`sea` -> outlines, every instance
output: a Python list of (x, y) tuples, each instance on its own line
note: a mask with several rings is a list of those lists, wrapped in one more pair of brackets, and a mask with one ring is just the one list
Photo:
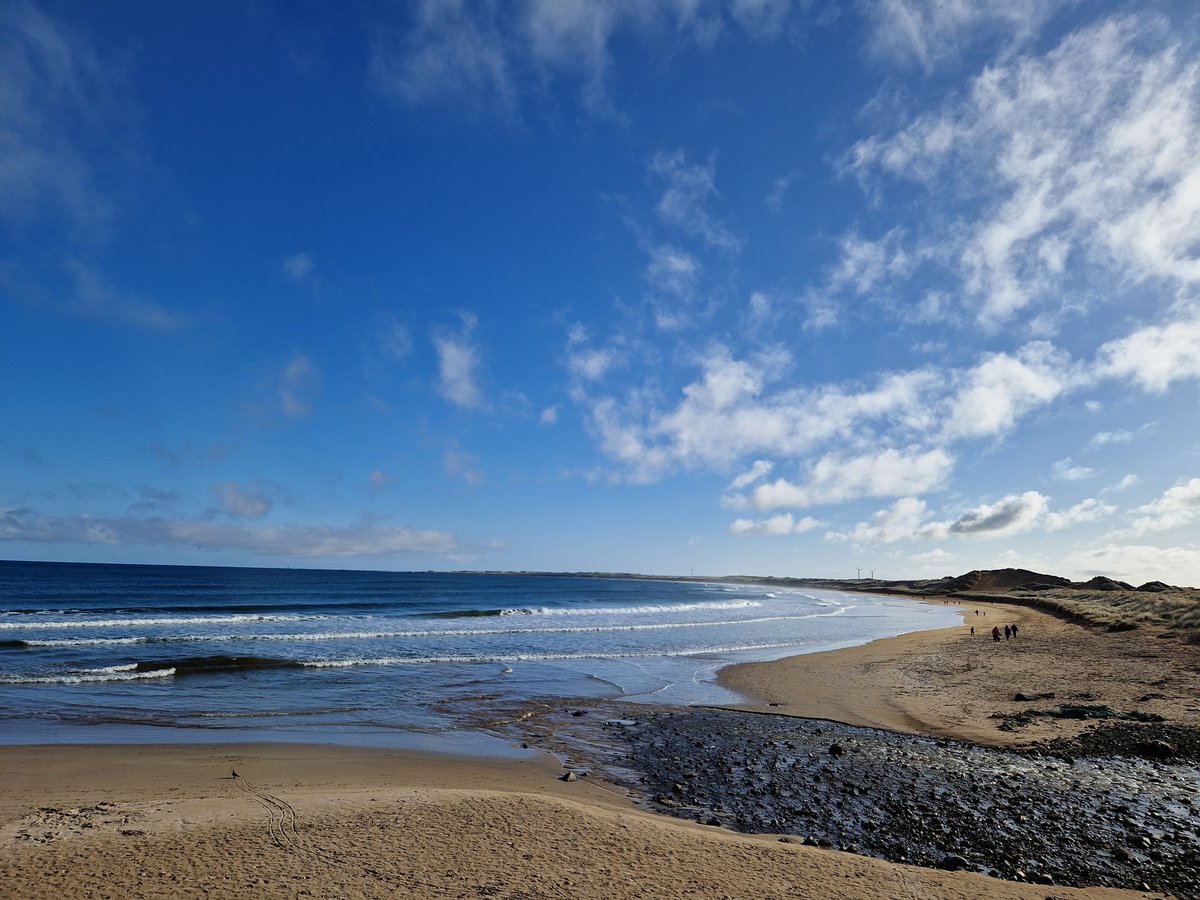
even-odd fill
[(898, 598), (768, 585), (620, 577), (85, 564), (0, 561), (0, 743), (295, 741), (491, 754), (503, 750), (504, 741), (478, 726), (523, 704), (617, 698), (647, 704), (722, 705), (741, 699), (715, 683), (715, 673), (728, 664), (856, 645), (887, 636), (961, 623), (953, 609)]

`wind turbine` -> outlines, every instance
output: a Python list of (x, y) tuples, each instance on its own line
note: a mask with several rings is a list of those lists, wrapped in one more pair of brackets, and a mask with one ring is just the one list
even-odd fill
[(870, 574), (870, 578), (873, 580), (875, 576), (875, 572), (874, 568), (869, 570)]
[(860, 567), (856, 566), (857, 576), (858, 579), (861, 579), (863, 569)]

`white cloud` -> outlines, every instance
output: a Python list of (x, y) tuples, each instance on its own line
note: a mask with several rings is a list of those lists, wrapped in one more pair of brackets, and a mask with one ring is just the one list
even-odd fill
[(1058, 480), (1069, 481), (1085, 480), (1096, 474), (1094, 469), (1088, 467), (1077, 465), (1069, 457), (1056, 461), (1053, 465), (1053, 477)]
[[(1105, 343), (1097, 352), (1097, 370), (1102, 375), (1132, 380), (1148, 391), (1161, 394), (1175, 381), (1200, 378), (1200, 318), (1173, 322), (1164, 326), (1151, 326), (1140, 329), (1124, 338)], [(1200, 168), (1197, 172), (1198, 193), (1200, 193)], [(1198, 198), (1198, 216), (1200, 216), (1200, 198)]]
[(568, 337), (566, 361), (567, 368), (574, 376), (589, 381), (600, 381), (621, 361), (621, 354), (616, 346), (597, 348), (590, 346), (587, 331), (581, 326), (575, 326), (570, 331)]
[(1200, 551), (1194, 547), (1166, 547), (1139, 545), (1122, 542), (1077, 551), (1068, 555), (1063, 561), (1063, 565), (1074, 577), (1083, 580), (1099, 574), (1136, 584), (1159, 580), (1178, 585), (1200, 585)]
[[(1010, 56), (982, 70), (967, 94), (916, 118), (893, 134), (871, 136), (855, 145), (849, 167), (869, 182), (879, 173), (911, 179), (928, 189), (915, 201), (927, 226), (919, 240), (959, 283), (959, 294), (986, 325), (997, 326), (1029, 307), (1050, 307), (1050, 312), (1035, 312), (1043, 327), (1055, 319), (1054, 308), (1084, 308), (1145, 281), (1168, 287), (1162, 296), (1200, 281), (1200, 262), (1193, 242), (1200, 220), (1200, 66), (1162, 19), (1148, 15), (1111, 18), (1075, 31), (1045, 56)], [(965, 3), (920, 4), (930, 9), (978, 7)], [(886, 9), (915, 8), (912, 3), (888, 3)]]
[(940, 548), (936, 548), (932, 550), (924, 553), (914, 554), (910, 558), (913, 562), (920, 565), (933, 564), (941, 564), (946, 563), (956, 558), (954, 555)]
[(923, 501), (914, 497), (903, 497), (890, 506), (873, 514), (869, 522), (858, 523), (849, 533), (830, 532), (827, 537), (833, 540), (851, 541), (857, 543), (891, 543), (903, 540), (933, 538), (937, 539), (945, 536), (946, 528), (938, 525), (928, 526), (924, 524), (927, 516), (927, 507)]
[(284, 367), (279, 379), (279, 393), (282, 409), (286, 416), (296, 419), (308, 417), (312, 411), (312, 396), (320, 383), (320, 372), (306, 355), (299, 353), (292, 357)]
[(956, 59), (983, 39), (998, 37), (1004, 42), (1015, 43), (1028, 41), (1066, 0), (860, 0), (860, 5), (872, 26), (871, 49), (883, 57), (905, 63), (914, 62), (926, 70)]
[(879, 286), (884, 280), (902, 277), (912, 269), (913, 261), (903, 246), (904, 232), (897, 227), (876, 241), (868, 240), (853, 232), (845, 233), (839, 241), (839, 260), (830, 275), (830, 283), (834, 288), (849, 287), (858, 295), (868, 294)]
[(512, 114), (517, 102), (517, 88), (504, 37), (493, 15), (494, 7), (488, 4), (465, 4), (457, 0), (420, 0), (413, 8), (412, 20), (408, 30), (379, 28), (372, 46), (369, 65), (373, 85), (383, 94), (413, 105), (454, 99), (476, 104), (481, 110), (491, 106), (502, 113)]
[(1033, 530), (1047, 511), (1047, 498), (1037, 491), (1028, 491), (1019, 496), (1010, 495), (991, 505), (982, 505), (966, 513), (949, 526), (950, 533), (958, 535), (992, 537), (1007, 536)]
[(657, 290), (683, 300), (689, 300), (695, 291), (701, 271), (701, 265), (695, 257), (680, 248), (666, 244), (658, 244), (651, 248), (645, 274), (648, 283)]
[(1166, 491), (1157, 499), (1133, 510), (1135, 517), (1128, 533), (1135, 534), (1167, 530), (1189, 524), (1200, 518), (1200, 478), (1192, 478), (1187, 481), (1176, 485)]
[(520, 3), (465, 3), (460, 0), (423, 0), (403, 7), (413, 11), (403, 27), (378, 29), (369, 68), (375, 88), (407, 104), (456, 101), (468, 103), (478, 110), (517, 114), (523, 93), (543, 94), (553, 82), (565, 80), (579, 84), (581, 104), (591, 113), (618, 118), (608, 98), (607, 83), (613, 62), (610, 46), (619, 37), (638, 39), (665, 37), (676, 44), (708, 46), (718, 40), (731, 24), (753, 38), (771, 40), (782, 34), (791, 12), (792, 0), (734, 0), (728, 12), (704, 0), (615, 0), (608, 2), (563, 2), (559, 0), (526, 0)]
[(403, 359), (412, 351), (413, 340), (409, 329), (393, 315), (388, 312), (378, 317), (375, 335), (378, 344), (386, 355), (395, 360)]
[(1072, 527), (1078, 524), (1094, 522), (1108, 517), (1116, 513), (1117, 508), (1094, 498), (1089, 498), (1061, 512), (1047, 512), (1045, 516), (1045, 529), (1050, 532), (1062, 530)]
[(480, 460), (476, 455), (456, 447), (447, 450), (444, 457), (444, 464), (447, 475), (453, 478), (458, 478), (471, 487), (480, 487), (484, 481), (484, 477), (479, 467)]
[(74, 294), (62, 307), (71, 314), (151, 331), (168, 332), (182, 330), (190, 325), (189, 319), (184, 315), (171, 311), (160, 304), (129, 295), (113, 287), (98, 270), (76, 261), (69, 261), (65, 266), (75, 285)]
[(782, 32), (792, 9), (792, 0), (731, 0), (730, 13), (733, 19), (754, 36), (766, 38), (774, 38)]
[(786, 513), (760, 520), (755, 520), (744, 518), (736, 519), (729, 527), (730, 533), (736, 535), (758, 534), (773, 535), (781, 535), (802, 534), (821, 527), (823, 523), (810, 516), (806, 516), (796, 521), (791, 513)]
[(254, 484), (244, 487), (234, 480), (213, 485), (210, 489), (216, 499), (219, 511), (230, 517), (256, 519), (264, 517), (272, 508), (273, 502), (261, 485)]
[(743, 243), (729, 227), (719, 220), (709, 209), (710, 202), (721, 197), (715, 186), (715, 161), (711, 158), (707, 164), (689, 164), (681, 149), (670, 152), (661, 151), (653, 156), (648, 165), (649, 172), (664, 184), (663, 191), (656, 208), (657, 215), (666, 223), (686, 234), (700, 239), (709, 247), (728, 252), (737, 252)]
[(0, 218), (19, 225), (61, 216), (68, 225), (91, 233), (104, 230), (115, 214), (115, 204), (110, 190), (100, 183), (100, 172), (123, 167), (135, 153), (131, 140), (136, 117), (124, 99), (127, 95), (119, 67), (103, 57), (86, 37), (71, 30), (34, 3), (14, 2), (0, 4), (0, 32), (6, 36), (0, 59)]
[(428, 554), (453, 558), (472, 551), (454, 535), (444, 531), (381, 527), (371, 524), (344, 526), (292, 526), (236, 525), (207, 521), (133, 517), (107, 518), (82, 515), (59, 517), (39, 514), (31, 509), (0, 509), (0, 541), (137, 546), (163, 546), (186, 550), (230, 550), (280, 558), (315, 559), (334, 557), (387, 557), (395, 555)]
[(296, 282), (305, 282), (313, 273), (316, 266), (311, 255), (307, 253), (297, 253), (286, 258), (282, 265), (282, 270), (285, 276)]
[(433, 341), (437, 353), (439, 366), (439, 389), (442, 396), (447, 402), (466, 410), (480, 409), (484, 404), (484, 398), (478, 384), (479, 352), (471, 337), (475, 321), (473, 317), (464, 317), (464, 330), (459, 334), (442, 334), (434, 336)]
[(1139, 483), (1141, 479), (1138, 475), (1130, 473), (1126, 475), (1118, 482), (1105, 488), (1101, 493), (1107, 493), (1123, 491)]
[(740, 490), (764, 478), (773, 470), (774, 466), (772, 462), (760, 459), (755, 461), (750, 469), (735, 477), (726, 488), (727, 492)]
[(557, 423), (559, 415), (559, 405), (552, 405), (543, 409), (539, 416), (539, 424), (545, 426), (552, 426)]
[(1135, 436), (1133, 432), (1128, 430), (1120, 430), (1112, 432), (1100, 432), (1094, 435), (1089, 442), (1088, 447), (1098, 447), (1113, 444), (1129, 443), (1133, 440)]
[(961, 377), (956, 396), (950, 401), (951, 411), (943, 432), (948, 438), (981, 437), (1004, 433), (1010, 429), (1021, 416), (1052, 401), (1066, 391), (1071, 381), (1069, 359), (1046, 342), (1033, 342), (1022, 347), (1015, 356), (1003, 353), (993, 354)]
[(830, 385), (770, 390), (787, 373), (792, 363), (789, 353), (777, 350), (749, 359), (734, 359), (726, 347), (715, 345), (702, 356), (700, 376), (681, 390), (682, 398), (675, 407), (660, 411), (647, 391), (632, 391), (622, 403), (611, 397), (587, 398), (590, 425), (604, 453), (623, 467), (634, 481), (652, 481), (677, 468), (726, 470), (745, 458), (764, 455), (798, 459), (824, 444), (854, 436), (857, 430), (874, 425), (917, 438), (935, 428), (939, 391), (944, 390), (945, 377), (926, 370), (882, 375), (873, 386), (862, 388)]
[(854, 457), (833, 453), (824, 455), (811, 467), (806, 483), (796, 484), (782, 478), (756, 487), (749, 495), (729, 497), (728, 503), (736, 508), (752, 508), (763, 511), (784, 507), (798, 508), (827, 503), (836, 503), (862, 497), (882, 497), (918, 494), (936, 487), (942, 483), (953, 466), (953, 459), (942, 449), (924, 450), (916, 445), (900, 450), (891, 448)]

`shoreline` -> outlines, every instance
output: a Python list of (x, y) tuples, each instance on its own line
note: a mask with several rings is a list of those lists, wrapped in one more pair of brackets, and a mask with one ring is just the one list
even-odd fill
[[(961, 871), (943, 871), (803, 845), (783, 834), (745, 834), (640, 809), (617, 784), (592, 777), (543, 749), (518, 760), (327, 743), (225, 743), (0, 745), (0, 897), (106, 896), (351, 897), (396, 893), (420, 897), (477, 895), (603, 897), (667, 896), (1045, 898), (1047, 887)], [(1195, 649), (1140, 633), (1104, 634), (1026, 606), (883, 594), (964, 609), (965, 625), (906, 633), (851, 647), (724, 667), (717, 680), (748, 699), (736, 711), (810, 718), (1009, 748), (1080, 733), (1089, 723), (1049, 718), (1032, 720), (1006, 732), (992, 716), (1031, 708), (1012, 699), (1013, 690), (1091, 696), (1096, 703), (1172, 711), (1171, 719), (1200, 726), (1200, 670), (1194, 667)], [(1055, 897), (1117, 898), (1162, 896), (1109, 888), (1054, 887)], [(968, 627), (1002, 621), (1021, 625), (1019, 640), (998, 645)], [(564, 769), (585, 776), (564, 782)]]
[[(717, 673), (720, 684), (749, 699), (728, 708), (834, 721), (904, 733), (963, 740), (988, 746), (1018, 747), (1052, 739), (1077, 737), (1093, 720), (1029, 714), (1067, 706), (1105, 706), (1120, 715), (1157, 717), (1188, 727), (1200, 728), (1200, 654), (1195, 646), (1161, 638), (1153, 628), (1111, 632), (1069, 621), (1060, 615), (997, 599), (979, 602), (950, 597), (904, 598), (929, 603), (948, 603), (963, 611), (963, 626), (918, 631), (849, 648), (727, 666)], [(993, 625), (1018, 624), (1019, 638), (996, 643), (987, 635)], [(1018, 693), (1032, 699), (1015, 700)]]

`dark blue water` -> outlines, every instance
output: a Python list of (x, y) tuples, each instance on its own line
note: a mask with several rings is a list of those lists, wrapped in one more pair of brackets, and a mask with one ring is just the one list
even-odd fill
[(737, 700), (712, 682), (715, 670), (731, 662), (844, 646), (917, 629), (949, 626), (960, 621), (950, 610), (892, 598), (749, 586), (610, 578), (0, 562), (0, 742), (252, 739), (331, 740), (406, 745), (460, 732), (464, 724), (486, 718), (488, 708), (518, 701), (573, 697), (622, 697), (649, 702), (717, 703)]

